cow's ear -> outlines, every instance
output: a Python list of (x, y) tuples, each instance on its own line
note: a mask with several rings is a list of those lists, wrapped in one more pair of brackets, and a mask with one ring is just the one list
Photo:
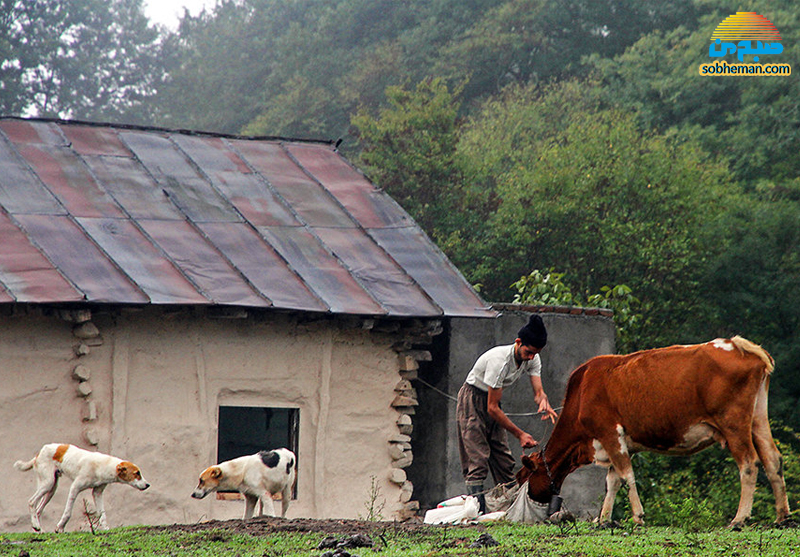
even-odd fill
[(524, 467), (532, 471), (536, 471), (538, 468), (536, 461), (529, 456), (523, 454), (521, 458), (522, 463)]

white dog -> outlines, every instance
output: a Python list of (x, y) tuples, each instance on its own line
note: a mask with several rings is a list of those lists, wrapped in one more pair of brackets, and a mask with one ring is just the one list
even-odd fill
[(280, 492), (282, 496), (282, 517), (285, 517), (290, 502), (292, 489), (296, 476), (296, 459), (293, 452), (284, 448), (268, 451), (261, 451), (256, 454), (233, 459), (208, 468), (201, 473), (198, 485), (192, 494), (193, 498), (202, 499), (209, 493), (219, 490), (235, 490), (241, 492), (246, 498), (244, 520), (253, 516), (256, 503), (260, 500), (262, 505), (262, 512), (265, 508), (269, 516), (274, 516), (274, 509), (272, 495)]
[(138, 467), (134, 464), (109, 455), (84, 450), (72, 445), (55, 443), (45, 445), (31, 461), (16, 461), (14, 467), (20, 471), (36, 470), (37, 490), (28, 502), (33, 530), (41, 531), (40, 517), (43, 510), (56, 492), (59, 477), (63, 474), (73, 480), (70, 488), (65, 510), (56, 527), (56, 532), (62, 532), (71, 515), (75, 501), (79, 493), (92, 487), (92, 494), (101, 529), (108, 529), (103, 502), (103, 491), (108, 484), (117, 482), (128, 484), (140, 490), (146, 490), (150, 484), (144, 480)]

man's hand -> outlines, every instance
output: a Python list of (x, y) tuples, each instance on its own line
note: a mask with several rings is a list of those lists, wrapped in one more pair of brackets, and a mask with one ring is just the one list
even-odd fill
[(538, 402), (538, 411), (542, 416), (542, 420), (550, 419), (552, 423), (555, 423), (556, 419), (558, 416), (549, 403), (547, 396), (543, 395)]
[(538, 443), (532, 436), (523, 431), (519, 438), (520, 446), (521, 444), (522, 449), (532, 448), (538, 445)]

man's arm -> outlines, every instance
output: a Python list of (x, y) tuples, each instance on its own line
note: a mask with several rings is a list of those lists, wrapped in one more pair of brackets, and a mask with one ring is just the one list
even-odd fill
[(502, 388), (496, 389), (489, 386), (488, 395), (487, 410), (490, 417), (502, 427), (511, 433), (518, 439), (522, 448), (531, 448), (539, 444), (533, 437), (516, 426), (500, 408), (500, 402), (503, 390)]
[(547, 396), (543, 388), (543, 384), (539, 375), (530, 375), (530, 379), (534, 394), (534, 399), (538, 406), (538, 412), (542, 414), (542, 420), (550, 419), (554, 423), (557, 417), (557, 413), (553, 409), (550, 404)]

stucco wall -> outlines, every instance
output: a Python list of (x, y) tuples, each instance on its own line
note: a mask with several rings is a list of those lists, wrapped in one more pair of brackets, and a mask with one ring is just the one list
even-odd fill
[[(414, 440), (415, 462), (407, 473), (417, 488), (416, 495), (423, 510), (445, 499), (465, 492), (458, 451), (455, 418), (455, 397), (476, 359), (486, 350), (494, 346), (513, 343), (518, 330), (527, 322), (531, 312), (516, 310), (510, 306), (503, 306), (499, 319), (451, 319), (446, 334), (434, 340), (434, 352), (450, 357), (436, 358), (420, 368), (420, 378), (427, 383), (419, 386), (419, 408), (415, 417)], [(541, 354), (543, 367), (542, 380), (552, 406), (559, 407), (565, 394), (567, 380), (571, 371), (593, 356), (615, 352), (615, 330), (612, 318), (598, 315), (560, 313), (552, 312), (540, 313), (548, 330), (548, 342)], [(605, 468), (588, 466), (571, 475), (564, 484), (562, 494), (569, 509), (581, 517), (598, 514), (604, 489)], [(529, 380), (523, 378), (504, 391), (502, 405), (507, 414), (524, 414), (536, 411)], [(539, 418), (512, 415), (512, 420), (544, 445), (552, 431), (552, 424)], [(509, 435), (509, 443), (518, 463), (521, 452), (518, 441)], [(485, 488), (493, 485), (490, 477)]]
[[(136, 462), (153, 486), (143, 493), (121, 484), (106, 489), (106, 508), (110, 526), (183, 522), (242, 517), (244, 501), (219, 501), (212, 495), (201, 501), (189, 498), (201, 470), (216, 462), (217, 416), (219, 405), (284, 407), (299, 408), (298, 495), (289, 510), (288, 517), (366, 517), (372, 479), (376, 479), (385, 519), (401, 509), (400, 486), (387, 480), (393, 470), (388, 441), (398, 436), (398, 411), (391, 406), (400, 377), (397, 352), (391, 347), (398, 337), (335, 320), (301, 323), (292, 317), (278, 314), (240, 319), (211, 319), (199, 311), (164, 312), (152, 307), (141, 311), (93, 312), (91, 322), (100, 334), (79, 339), (72, 330), (82, 326), (47, 313), (29, 312), (0, 315), (0, 372), (4, 386), (0, 394), (0, 493), (0, 530), (25, 531), (29, 529), (27, 502), (35, 487), (34, 475), (13, 470), (13, 461), (32, 457), (45, 442), (70, 443), (108, 453)], [(63, 508), (69, 481), (65, 479), (42, 517), (44, 529), (52, 530)], [(67, 530), (89, 528), (79, 499)], [(79, 363), (89, 375), (85, 382), (73, 377), (73, 371)]]

